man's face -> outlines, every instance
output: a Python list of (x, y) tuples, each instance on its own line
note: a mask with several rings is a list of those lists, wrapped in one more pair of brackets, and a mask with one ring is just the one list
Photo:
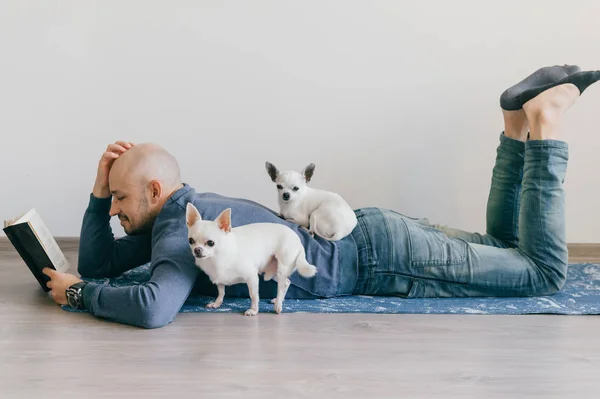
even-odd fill
[(130, 184), (121, 184), (124, 180), (117, 177), (110, 176), (109, 180), (109, 184), (112, 196), (112, 203), (109, 214), (112, 216), (118, 216), (124, 230), (127, 235), (135, 235), (150, 232), (152, 228), (156, 215), (149, 205), (148, 196), (149, 188)]

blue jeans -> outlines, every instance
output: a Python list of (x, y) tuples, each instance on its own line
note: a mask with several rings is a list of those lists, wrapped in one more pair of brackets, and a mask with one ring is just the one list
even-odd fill
[(516, 141), (501, 134), (488, 198), (486, 219), (487, 223), (486, 234), (472, 233), (431, 224), (428, 220), (409, 217), (388, 209), (364, 208), (356, 210), (359, 223), (352, 234), (358, 246), (359, 264), (359, 275), (354, 294), (371, 295), (388, 295), (410, 297), (532, 296), (553, 294), (560, 290), (565, 282), (568, 264), (568, 254), (566, 242), (563, 184), (568, 160), (568, 144), (555, 140)]

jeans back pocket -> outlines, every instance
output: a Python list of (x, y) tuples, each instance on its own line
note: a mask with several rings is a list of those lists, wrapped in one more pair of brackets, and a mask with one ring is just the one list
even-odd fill
[(445, 266), (461, 264), (467, 261), (468, 251), (468, 244), (461, 239), (448, 237), (441, 231), (433, 227), (423, 224), (404, 219), (408, 233), (410, 251), (409, 249), (411, 266), (421, 267), (434, 266)]

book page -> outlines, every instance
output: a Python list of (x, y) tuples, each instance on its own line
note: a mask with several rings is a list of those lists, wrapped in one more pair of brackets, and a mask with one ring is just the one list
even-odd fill
[(20, 223), (23, 221), (27, 220), (27, 216), (33, 211), (31, 210), (25, 214), (22, 215), (12, 219), (6, 220), (4, 222), (4, 228), (5, 228), (14, 224)]
[(61, 272), (66, 272), (69, 268), (69, 264), (64, 254), (56, 242), (54, 238), (41, 218), (41, 217), (34, 209), (28, 213), (29, 223), (36, 234), (40, 242), (44, 248), (49, 258), (52, 262), (57, 270)]

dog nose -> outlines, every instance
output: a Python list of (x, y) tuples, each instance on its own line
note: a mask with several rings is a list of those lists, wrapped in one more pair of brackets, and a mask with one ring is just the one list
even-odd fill
[(283, 197), (283, 199), (287, 201), (288, 199), (289, 201), (290, 195), (289, 193), (284, 193), (282, 197)]
[(194, 251), (193, 251), (196, 257), (201, 257), (202, 255), (202, 249), (199, 247), (194, 248)]

